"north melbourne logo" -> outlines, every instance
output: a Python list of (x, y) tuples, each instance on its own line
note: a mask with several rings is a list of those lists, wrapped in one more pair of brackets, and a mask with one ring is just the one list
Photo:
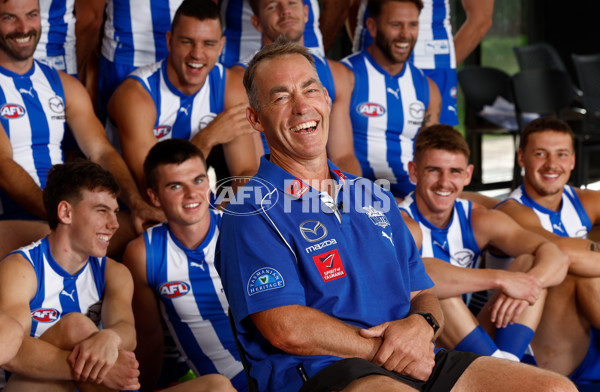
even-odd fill
[(365, 212), (367, 215), (375, 225), (384, 228), (390, 225), (390, 224), (385, 215), (385, 214), (377, 210), (372, 206), (367, 206), (369, 207), (362, 207)]

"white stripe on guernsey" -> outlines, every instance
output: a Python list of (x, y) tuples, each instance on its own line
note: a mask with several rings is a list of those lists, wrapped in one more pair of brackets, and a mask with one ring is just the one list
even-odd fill
[[(148, 26), (148, 24), (152, 24), (151, 0), (137, 0), (135, 7), (130, 8), (131, 18), (131, 30), (133, 34), (134, 59), (133, 57), (134, 66), (140, 66), (152, 63), (156, 61), (154, 54), (154, 34), (149, 33), (153, 30), (152, 26)], [(146, 52), (151, 48), (151, 53)], [(147, 33), (139, 34), (141, 32), (149, 32)]]
[[(229, 307), (227, 299), (225, 294), (220, 276), (217, 271), (214, 264), (214, 258), (212, 261), (208, 262), (209, 270), (212, 283), (222, 308), (225, 314), (228, 314)], [(205, 255), (215, 255), (217, 240), (220, 234), (219, 228), (215, 228), (215, 232), (213, 236), (213, 240), (208, 244), (204, 250), (205, 256), (205, 260), (209, 258)]]
[[(198, 311), (192, 284), (187, 294), (177, 298), (177, 307), (187, 309), (185, 315), (177, 314), (183, 323), (188, 323), (202, 321), (203, 327), (189, 330), (193, 333), (196, 341), (202, 352), (210, 358), (218, 372), (230, 378), (236, 375), (239, 370), (229, 366), (237, 360), (222, 346), (218, 335), (209, 320), (205, 320)], [(185, 252), (178, 251), (178, 247), (173, 241), (170, 235), (167, 238), (167, 260), (169, 260), (169, 265), (167, 269), (167, 282), (179, 281), (182, 273), (186, 275), (185, 280), (190, 282), (188, 260)], [(163, 317), (181, 353), (185, 352), (182, 346), (182, 342), (178, 340), (174, 329), (167, 316), (162, 305)], [(212, 354), (216, 352), (222, 353), (217, 357)], [(197, 375), (199, 369), (195, 369)]]
[[(28, 111), (25, 115), (19, 118), (9, 120), (10, 141), (13, 151), (13, 160), (17, 163), (29, 174), (38, 186), (42, 186), (36, 171), (32, 148), (31, 144), (32, 136)], [(0, 73), (0, 85), (12, 87), (3, 89), (7, 103), (19, 105), (27, 110), (21, 95), (14, 86), (14, 80)]]
[[(41, 307), (46, 309), (51, 308), (55, 308), (62, 316), (62, 308), (60, 302), (60, 294), (56, 295), (56, 294), (61, 292), (63, 287), (63, 277), (59, 275), (49, 266), (46, 255), (43, 255), (44, 261), (44, 271), (43, 276), (44, 286), (43, 301)], [(34, 336), (38, 337), (44, 333), (48, 329), (55, 324), (58, 320), (51, 323), (39, 323)]]
[[(61, 146), (64, 135), (65, 126), (63, 121), (48, 121), (50, 130), (50, 138), (49, 143), (50, 157), (52, 165), (63, 163), (63, 160)], [(53, 90), (50, 83), (41, 69), (37, 65), (32, 79), (33, 85), (36, 86), (36, 90), (40, 91), (41, 90), (38, 86), (45, 85), (47, 89)], [(45, 102), (44, 103), (45, 97), (40, 97), (40, 102), (45, 115), (46, 119), (51, 119), (57, 115), (51, 110), (50, 105)], [(63, 102), (63, 106), (66, 107), (66, 102)]]
[(454, 245), (459, 248), (455, 250), (460, 250), (464, 249), (463, 242), (462, 229), (459, 217), (455, 207), (453, 210), (452, 224), (447, 234), (448, 248), (452, 264), (457, 266), (466, 267), (461, 265), (460, 265), (454, 260), (453, 256), (455, 252)]
[(323, 39), (319, 24), (320, 14), (320, 6), (318, 0), (310, 0), (310, 4), (309, 6), (313, 13), (313, 25), (312, 29), (317, 39), (318, 47), (313, 49), (316, 49), (316, 53), (322, 56), (325, 56), (324, 50)]
[[(548, 231), (553, 232), (552, 224), (549, 215), (542, 212), (537, 209), (534, 208), (533, 210), (536, 214), (540, 220), (542, 227)], [(564, 202), (564, 197), (563, 200)]]
[[(185, 108), (181, 108), (181, 100), (177, 95), (164, 93), (170, 91), (163, 76), (162, 72), (158, 71), (160, 74), (160, 92), (155, 92), (154, 96), (161, 96), (160, 105), (160, 116), (158, 120), (158, 126), (167, 125), (171, 126), (171, 130), (169, 134), (159, 140), (164, 140), (173, 138), (173, 133), (174, 131), (172, 126), (175, 122), (177, 115), (181, 109), (185, 110)], [(186, 110), (190, 111), (191, 107)]]
[(433, 257), (433, 242), (431, 236), (431, 231), (428, 227), (421, 223), (419, 223), (419, 225), (421, 229), (423, 238), (422, 239), (422, 248), (421, 253), (422, 257)]
[(254, 14), (251, 8), (248, 0), (244, 0), (243, 5), (241, 19), (241, 39), (239, 51), (239, 58), (243, 59), (252, 55), (261, 48), (261, 33), (251, 24), (251, 19)]
[(106, 19), (104, 23), (104, 28), (102, 40), (101, 53), (108, 61), (114, 62), (116, 47), (117, 43), (114, 38), (115, 34), (114, 21), (114, 8), (113, 1), (107, 1), (105, 12)]
[[(408, 173), (408, 162), (413, 161), (413, 142), (419, 129), (420, 128), (410, 124), (409, 121), (412, 117), (409, 112), (404, 112), (403, 119), (403, 129), (400, 134), (401, 150), (401, 160), (404, 173)], [(417, 98), (411, 70), (406, 62), (404, 67), (404, 73), (403, 77), (398, 79), (398, 85), (403, 105), (405, 109), (413, 102), (417, 102)]]
[[(79, 299), (80, 310), (83, 314), (87, 314), (89, 306), (90, 306), (97, 302), (98, 298), (98, 288), (97, 288), (92, 267), (88, 260), (88, 264), (84, 267), (86, 271), (82, 271), (80, 276), (76, 282), (76, 288)], [(101, 266), (100, 259), (97, 260)]]
[[(568, 197), (564, 194), (563, 199), (561, 214), (561, 220), (566, 231), (569, 237), (576, 237), (580, 236), (584, 231), (587, 232), (587, 228), (582, 224), (577, 210)], [(588, 237), (586, 235), (584, 238)]]
[[(395, 184), (397, 181), (387, 160), (387, 144), (385, 132), (381, 132), (380, 129), (387, 129), (388, 117), (389, 113), (386, 111), (382, 116), (372, 117), (368, 118), (367, 137), (367, 160), (373, 169), (375, 178), (384, 178)], [(365, 56), (364, 60), (368, 74), (369, 88), (368, 102), (372, 103), (376, 103), (386, 108), (387, 96), (385, 76), (375, 69)]]
[[(200, 130), (198, 126), (202, 120), (206, 121), (207, 120), (202, 118), (210, 112), (211, 92), (212, 94), (211, 84), (208, 77), (201, 89), (194, 98), (191, 108), (188, 108), (188, 111), (191, 111), (191, 130), (190, 139), (194, 137)], [(220, 69), (220, 64), (214, 65)], [(203, 128), (208, 124), (204, 124)], [(199, 104), (204, 102), (204, 105)]]
[(354, 33), (352, 51), (354, 53), (365, 48), (360, 47), (364, 44), (361, 41), (363, 37), (363, 32), (366, 28), (364, 22), (364, 15), (366, 11), (367, 1), (363, 0), (360, 3), (357, 15), (356, 28)]
[(44, 57), (48, 57), (47, 50), (47, 44), (49, 41), (48, 33), (49, 35), (49, 25), (48, 21), (50, 8), (52, 1), (40, 1), (39, 3), (40, 15), (42, 19), (42, 26), (41, 33), (38, 45), (36, 47), (34, 54), (34, 58)]

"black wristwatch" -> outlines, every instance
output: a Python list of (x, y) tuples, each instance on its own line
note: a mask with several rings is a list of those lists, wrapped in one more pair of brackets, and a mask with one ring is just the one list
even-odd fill
[(436, 319), (435, 318), (431, 313), (427, 312), (417, 312), (414, 314), (422, 315), (428, 323), (433, 329), (434, 333), (434, 337), (435, 337), (440, 327)]

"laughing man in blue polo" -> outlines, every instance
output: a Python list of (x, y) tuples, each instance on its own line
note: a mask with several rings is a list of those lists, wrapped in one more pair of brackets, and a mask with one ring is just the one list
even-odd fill
[(249, 97), (248, 119), (254, 128), (264, 132), (271, 152), (263, 157), (258, 174), (245, 185), (245, 194), (252, 194), (252, 188), (260, 189), (264, 198), (240, 197), (230, 203), (223, 217), (216, 261), (231, 308), (239, 339), (250, 363), (250, 374), (261, 391), (385, 390), (390, 391), (427, 390), (545, 390), (576, 391), (564, 377), (543, 370), (500, 359), (450, 351), (434, 352), (434, 341), (443, 322), (443, 316), (418, 252), (391, 194), (369, 181), (343, 173), (326, 159), (326, 147), (329, 125), (328, 93), (322, 88), (309, 53), (298, 45), (278, 40), (262, 49), (249, 64), (243, 80)]

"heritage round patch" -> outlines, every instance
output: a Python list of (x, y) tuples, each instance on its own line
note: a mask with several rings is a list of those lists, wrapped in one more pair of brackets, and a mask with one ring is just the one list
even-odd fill
[(277, 289), (282, 288), (286, 285), (282, 276), (275, 268), (266, 267), (258, 270), (254, 272), (251, 276), (248, 281), (247, 288), (247, 292), (249, 296), (262, 292)]

